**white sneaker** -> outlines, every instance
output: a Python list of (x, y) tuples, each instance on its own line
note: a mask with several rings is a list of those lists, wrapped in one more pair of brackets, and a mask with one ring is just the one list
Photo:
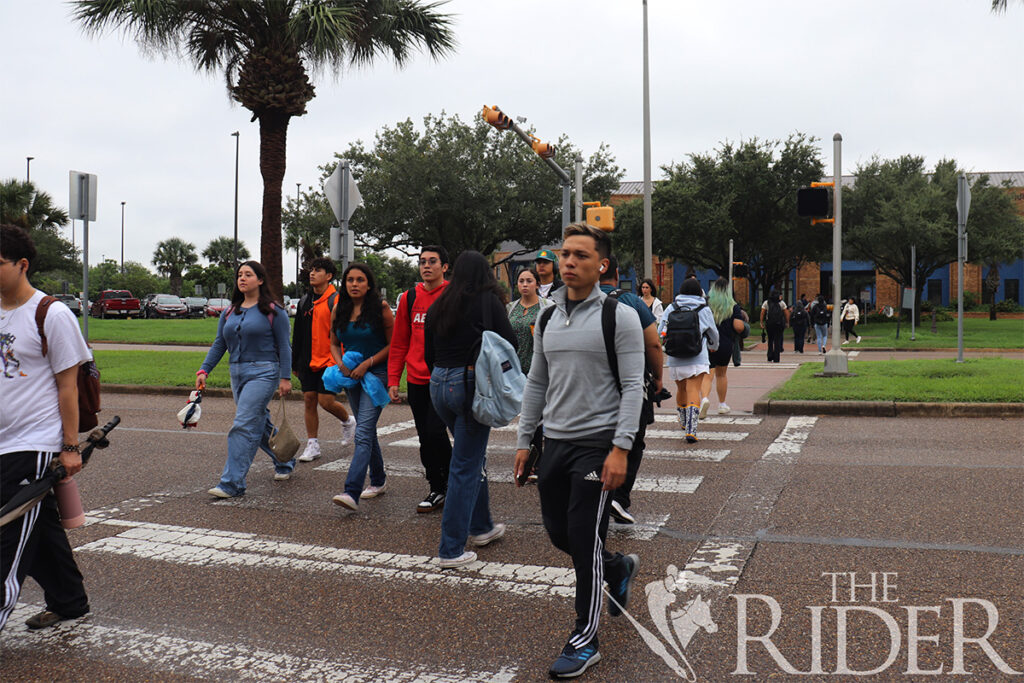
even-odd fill
[(439, 562), (441, 569), (462, 567), (471, 564), (477, 560), (477, 554), (472, 551), (467, 551), (458, 557), (454, 558), (439, 558)]
[(285, 481), (291, 478), (291, 472), (275, 472), (274, 477), (274, 481)]
[(729, 405), (723, 402), (719, 404), (718, 411), (719, 414), (727, 414), (731, 412), (731, 409)]
[(710, 398), (706, 397), (701, 400), (699, 415), (699, 419), (702, 419), (706, 418), (710, 404)]
[(351, 414), (348, 420), (342, 423), (343, 430), (341, 442), (342, 447), (349, 445), (353, 442), (357, 423), (355, 417)]
[(386, 492), (387, 488), (387, 484), (386, 482), (380, 486), (367, 486), (361, 493), (361, 499), (366, 499), (373, 498)]
[(312, 438), (308, 440), (307, 445), (302, 454), (298, 459), (301, 462), (310, 462), (320, 457), (321, 455), (321, 451), (318, 439)]
[(212, 496), (224, 499), (232, 497), (229, 493), (218, 487), (214, 487), (209, 489), (207, 493)]
[(506, 525), (502, 523), (496, 523), (490, 531), (479, 535), (470, 535), (468, 538), (469, 542), (478, 547), (482, 547), (502, 537), (505, 533), (506, 529)]
[(358, 510), (358, 504), (348, 493), (343, 493), (333, 497), (332, 500), (335, 504), (353, 511)]
[(844, 345), (849, 344), (849, 340), (847, 339), (843, 341), (842, 340), (842, 345)]
[(855, 342), (859, 344), (861, 341), (861, 337), (859, 336), (858, 335)]

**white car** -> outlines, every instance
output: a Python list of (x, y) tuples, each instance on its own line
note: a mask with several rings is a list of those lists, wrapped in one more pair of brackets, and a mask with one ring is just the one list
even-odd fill
[(288, 313), (289, 317), (295, 317), (297, 313), (297, 307), (299, 300), (285, 295), (284, 300), (284, 307)]

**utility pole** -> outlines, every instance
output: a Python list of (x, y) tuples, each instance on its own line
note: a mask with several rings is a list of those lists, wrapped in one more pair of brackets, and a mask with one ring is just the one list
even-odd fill
[(239, 145), (240, 137), (239, 130), (230, 134), (236, 138), (235, 182), (234, 195), (234, 225), (233, 248), (233, 259), (234, 269), (237, 270), (238, 266), (238, 213), (239, 177)]
[[(296, 240), (296, 269), (295, 288), (296, 298), (299, 294), (300, 258), (301, 240), (297, 233)], [(296, 217), (298, 218), (301, 184), (297, 182), (296, 185), (297, 189), (296, 202)]]
[(838, 133), (833, 136), (834, 148), (834, 186), (833, 190), (834, 204), (833, 215), (834, 219), (833, 230), (833, 283), (832, 348), (825, 354), (823, 375), (828, 376), (848, 375), (848, 358), (840, 347), (840, 303), (842, 295), (841, 283), (842, 273), (842, 259), (841, 200), (842, 184), (841, 155), (842, 135)]
[(644, 267), (646, 277), (653, 278), (652, 217), (652, 198), (650, 120), (648, 33), (647, 0), (643, 0), (643, 152), (644, 156), (643, 199), (643, 233)]
[(126, 202), (122, 200), (121, 205), (121, 273), (123, 276), (125, 271), (124, 266), (124, 230), (125, 212), (125, 208)]

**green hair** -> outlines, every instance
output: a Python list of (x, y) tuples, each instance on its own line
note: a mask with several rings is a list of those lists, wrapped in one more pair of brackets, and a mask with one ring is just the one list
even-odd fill
[(734, 302), (733, 298), (730, 294), (727, 286), (719, 283), (725, 278), (720, 278), (720, 280), (715, 282), (711, 287), (708, 293), (708, 305), (712, 312), (716, 325), (720, 324), (724, 320), (732, 317)]

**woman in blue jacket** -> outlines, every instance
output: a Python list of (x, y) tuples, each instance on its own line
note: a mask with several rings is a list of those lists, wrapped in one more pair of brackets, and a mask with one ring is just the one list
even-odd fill
[(288, 480), (295, 466), (294, 458), (287, 463), (279, 463), (269, 448), (268, 439), (275, 431), (267, 405), (275, 394), (286, 395), (291, 391), (291, 348), (289, 342), (289, 320), (286, 312), (274, 304), (266, 280), (266, 271), (258, 261), (246, 261), (238, 266), (231, 306), (220, 315), (216, 338), (196, 376), (196, 390), (205, 390), (207, 376), (221, 359), (225, 351), (229, 351), (231, 387), (236, 406), (236, 415), (228, 436), (228, 456), (219, 484), (207, 492), (216, 498), (228, 498), (243, 495), (246, 489), (246, 476), (259, 447), (269, 454), (275, 466), (274, 480)]

